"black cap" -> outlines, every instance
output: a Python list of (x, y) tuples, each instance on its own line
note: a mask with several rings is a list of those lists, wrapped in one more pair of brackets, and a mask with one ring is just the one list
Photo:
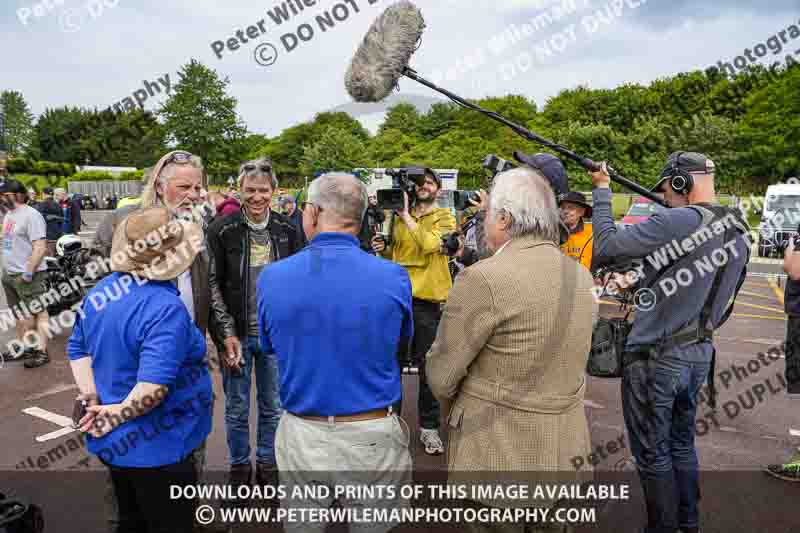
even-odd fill
[(558, 196), (558, 201), (559, 207), (562, 202), (568, 202), (580, 205), (586, 209), (585, 217), (592, 217), (592, 206), (587, 202), (584, 194), (577, 191), (572, 191)]
[(564, 166), (558, 158), (548, 153), (541, 153), (529, 155), (515, 150), (514, 155), (516, 160), (523, 164), (533, 168), (539, 170), (549, 182), (557, 198), (561, 195), (565, 194), (569, 192), (569, 186), (567, 174)]
[(44, 194), (49, 196), (54, 194), (54, 191), (52, 187), (47, 187), (43, 188), (43, 194)]
[(0, 186), (0, 193), (20, 193), (27, 194), (27, 189), (19, 181), (11, 179), (4, 182)]
[(665, 182), (673, 176), (673, 171), (677, 169), (686, 172), (700, 172), (710, 174), (715, 173), (715, 163), (703, 153), (679, 151), (671, 153), (668, 158), (667, 163), (663, 169), (656, 184), (651, 190), (651, 192), (659, 192)]

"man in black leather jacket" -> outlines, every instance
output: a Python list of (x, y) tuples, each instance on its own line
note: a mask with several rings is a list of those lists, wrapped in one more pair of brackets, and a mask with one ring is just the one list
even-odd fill
[[(242, 164), (239, 174), (239, 188), (242, 200), (242, 211), (214, 220), (207, 229), (207, 241), (210, 254), (209, 283), (211, 294), (211, 334), (220, 355), (226, 401), (225, 412), (227, 438), (230, 454), (230, 484), (248, 484), (251, 479), (249, 424), (251, 374), (256, 373), (259, 412), (256, 458), (256, 482), (261, 485), (276, 480), (274, 440), (280, 415), (276, 354), (267, 354), (260, 345), (255, 297), (257, 277), (268, 264), (286, 258), (300, 249), (303, 241), (298, 229), (287, 217), (270, 209), (272, 195), (278, 185), (270, 159), (264, 158)], [(275, 287), (279, 291), (292, 290), (286, 287)]]

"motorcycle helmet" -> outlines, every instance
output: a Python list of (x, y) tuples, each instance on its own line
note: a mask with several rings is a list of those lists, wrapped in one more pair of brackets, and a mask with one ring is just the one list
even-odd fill
[(70, 253), (78, 250), (82, 248), (82, 244), (79, 236), (72, 234), (65, 234), (56, 241), (56, 252), (57, 256), (63, 257), (66, 253)]

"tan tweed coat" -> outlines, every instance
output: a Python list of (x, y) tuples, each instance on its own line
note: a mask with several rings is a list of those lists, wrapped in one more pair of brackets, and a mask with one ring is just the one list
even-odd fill
[[(436, 340), (427, 356), (427, 379), (434, 394), (449, 411), (447, 461), (450, 480), (490, 476), (509, 480), (521, 478), (533, 483), (547, 481), (535, 473), (552, 472), (563, 482), (578, 481), (578, 476), (571, 459), (578, 456), (586, 457), (592, 449), (583, 402), (586, 379), (585, 368), (590, 347), (593, 323), (597, 316), (598, 306), (592, 294), (593, 281), (587, 269), (562, 253), (556, 245), (530, 237), (511, 240), (501, 252), (463, 271), (457, 278), (444, 309)], [(506, 503), (482, 499), (483, 503), (498, 506), (549, 505), (545, 501)]]

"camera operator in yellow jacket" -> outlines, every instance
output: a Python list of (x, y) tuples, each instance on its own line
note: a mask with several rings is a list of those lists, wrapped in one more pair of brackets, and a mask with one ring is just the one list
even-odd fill
[(592, 222), (585, 222), (584, 218), (591, 220), (592, 209), (581, 192), (571, 192), (560, 195), (559, 204), (561, 219), (569, 231), (569, 238), (561, 247), (562, 251), (567, 255), (573, 258), (590, 270), (592, 258)]

